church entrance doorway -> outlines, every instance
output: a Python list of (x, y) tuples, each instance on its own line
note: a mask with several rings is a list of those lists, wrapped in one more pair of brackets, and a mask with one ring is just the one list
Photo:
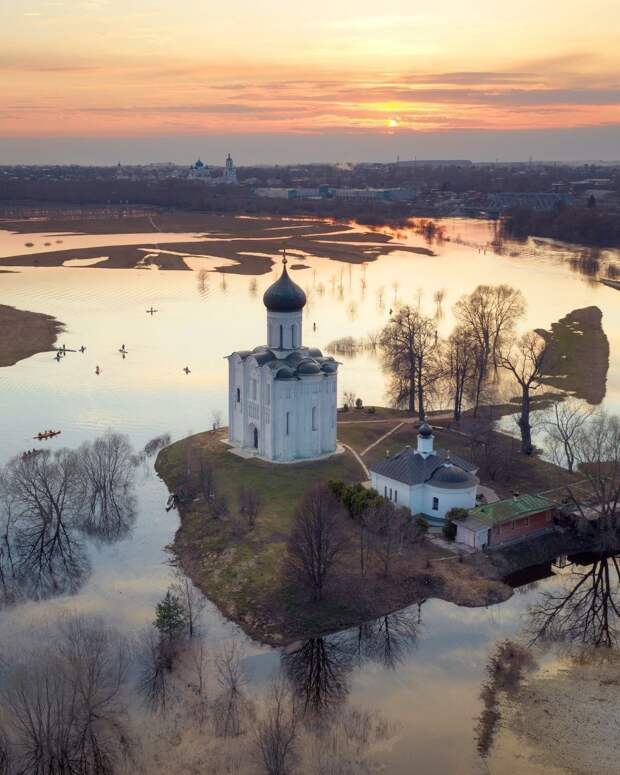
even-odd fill
[(253, 445), (254, 449), (258, 449), (258, 430), (255, 426), (253, 429), (252, 437)]

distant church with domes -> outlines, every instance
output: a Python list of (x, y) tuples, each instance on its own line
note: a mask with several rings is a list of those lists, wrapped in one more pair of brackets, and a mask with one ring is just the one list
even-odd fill
[(250, 350), (237, 351), (228, 356), (229, 370), (229, 442), (241, 450), (273, 462), (291, 462), (321, 457), (337, 451), (337, 381), (338, 363), (333, 357), (324, 357), (318, 348), (308, 348), (303, 345), (303, 310), (306, 303), (306, 293), (289, 277), (285, 255), (281, 277), (265, 291), (263, 299), (267, 312), (267, 343)]

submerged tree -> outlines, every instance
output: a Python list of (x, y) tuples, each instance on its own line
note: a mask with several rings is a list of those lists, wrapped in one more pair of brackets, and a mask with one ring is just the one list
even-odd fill
[(6, 741), (7, 754), (11, 764), (10, 771), (17, 773), (67, 773), (112, 775), (123, 760), (131, 754), (131, 745), (123, 721), (125, 710), (124, 690), (126, 678), (127, 652), (125, 643), (117, 633), (99, 620), (80, 616), (72, 616), (62, 620), (57, 628), (40, 634), (38, 645), (20, 648), (19, 653), (4, 655), (0, 685), (0, 737)]
[(23, 596), (38, 599), (55, 594), (75, 592), (87, 577), (90, 567), (83, 543), (84, 534), (115, 541), (129, 530), (135, 517), (133, 479), (136, 462), (126, 437), (115, 434), (107, 434), (93, 442), (82, 446), (77, 452), (65, 448), (54, 452), (41, 450), (12, 459), (0, 472), (0, 588), (3, 600), (10, 602)]
[(278, 674), (272, 682), (262, 714), (256, 722), (254, 734), (259, 763), (265, 775), (288, 775), (293, 772), (298, 758), (297, 742), (300, 715), (297, 698), (283, 674)]
[(116, 433), (108, 433), (92, 442), (85, 444), (78, 450), (80, 472), (84, 489), (84, 500), (82, 510), (82, 528), (91, 535), (110, 540), (116, 540), (126, 534), (131, 528), (136, 516), (135, 497), (133, 491), (135, 460), (132, 448), (127, 437)]
[(247, 679), (242, 666), (238, 643), (234, 641), (225, 646), (221, 653), (215, 659), (216, 678), (220, 691), (214, 703), (213, 711), (216, 734), (225, 737), (237, 737), (244, 731), (246, 723), (253, 715), (253, 707), (245, 695), (245, 687)]

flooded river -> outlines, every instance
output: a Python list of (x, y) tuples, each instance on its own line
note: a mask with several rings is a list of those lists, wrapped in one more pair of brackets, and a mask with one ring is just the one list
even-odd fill
[[(45, 443), (49, 448), (74, 447), (110, 429), (127, 434), (136, 450), (157, 434), (170, 433), (174, 440), (209, 427), (216, 418), (226, 423), (227, 372), (223, 358), (232, 351), (264, 343), (265, 313), (261, 295), (281, 269), (257, 277), (211, 271), (228, 262), (193, 258), (191, 272), (84, 268), (25, 268), (0, 275), (0, 303), (54, 315), (67, 326), (59, 341), (72, 350), (85, 345), (86, 353), (72, 352), (58, 362), (47, 352), (0, 370), (0, 463), (33, 446), (32, 435), (41, 429), (62, 428), (62, 436)], [(564, 582), (553, 575), (489, 609), (465, 609), (433, 599), (406, 613), (410, 620), (404, 634), (388, 643), (380, 623), (365, 654), (345, 661), (338, 678), (350, 704), (377, 711), (402, 726), (397, 738), (377, 754), (389, 773), (554, 773), (531, 759), (528, 747), (501, 728), (487, 757), (481, 758), (476, 730), (482, 707), (480, 693), (489, 656), (499, 640), (514, 637), (523, 627), (527, 608), (546, 590)], [(437, 313), (436, 292), (445, 291), (437, 319), (441, 336), (452, 329), (452, 304), (480, 283), (506, 283), (522, 290), (528, 305), (521, 329), (546, 328), (575, 309), (596, 305), (602, 312), (602, 325), (611, 349), (602, 405), (620, 414), (620, 295), (574, 269), (580, 251), (546, 244), (505, 245), (501, 256), (491, 250), (492, 230), (488, 224), (457, 220), (444, 223), (451, 241), (432, 245), (435, 257), (396, 251), (361, 265), (303, 256), (291, 256), (292, 275), (307, 292), (304, 344), (323, 348), (340, 336), (364, 337), (379, 330), (397, 304), (418, 302), (429, 315)], [(89, 571), (77, 593), (19, 605), (0, 611), (0, 639), (60, 608), (105, 614), (125, 632), (132, 634), (153, 620), (153, 611), (171, 580), (166, 547), (178, 526), (176, 512), (164, 512), (167, 490), (152, 471), (152, 458), (137, 469), (138, 517), (130, 533), (117, 542), (88, 542)], [(280, 661), (280, 652), (252, 643), (209, 604), (204, 617), (210, 640), (241, 639), (251, 689), (260, 694)], [(359, 394), (367, 405), (385, 403), (385, 380), (375, 356), (340, 357), (339, 390)], [(71, 241), (71, 247), (142, 243), (141, 235), (83, 236), (10, 235), (0, 232), (0, 255), (22, 254), (25, 242)], [(406, 244), (427, 246), (422, 237), (407, 230), (397, 235)], [(177, 235), (179, 242), (190, 243), (196, 235)], [(338, 637), (347, 641), (358, 637), (353, 631)]]

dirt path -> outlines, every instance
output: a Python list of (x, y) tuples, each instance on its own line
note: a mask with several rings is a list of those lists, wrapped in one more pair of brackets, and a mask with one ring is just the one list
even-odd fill
[(365, 463), (355, 449), (346, 443), (340, 442), (344, 448), (348, 450), (352, 454), (363, 470), (365, 474), (366, 479), (369, 480), (370, 478), (370, 473)]
[(364, 449), (360, 454), (362, 457), (364, 456), (377, 445), (383, 441), (392, 434), (406, 424), (406, 421), (402, 421), (393, 428), (388, 431), (371, 444)]

